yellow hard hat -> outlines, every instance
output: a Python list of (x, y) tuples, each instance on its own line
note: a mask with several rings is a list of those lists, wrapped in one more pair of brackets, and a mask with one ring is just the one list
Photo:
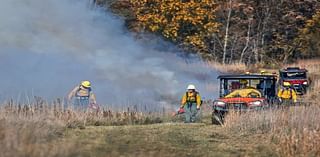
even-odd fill
[(262, 71), (261, 69), (260, 74), (265, 74), (267, 72), (263, 70)]
[(83, 87), (90, 88), (91, 86), (91, 85), (90, 81), (82, 81), (81, 84)]
[(283, 86), (289, 87), (290, 85), (290, 83), (288, 82), (283, 82)]

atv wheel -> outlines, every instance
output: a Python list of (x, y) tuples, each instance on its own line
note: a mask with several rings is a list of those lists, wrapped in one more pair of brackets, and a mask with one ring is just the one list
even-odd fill
[(221, 112), (217, 111), (213, 111), (212, 116), (212, 124), (217, 125), (223, 125), (224, 121), (224, 114)]

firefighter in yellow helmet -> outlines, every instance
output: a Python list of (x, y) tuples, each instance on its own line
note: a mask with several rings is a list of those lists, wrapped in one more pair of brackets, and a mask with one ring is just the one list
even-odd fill
[(242, 79), (238, 82), (240, 82), (240, 87), (241, 89), (248, 88), (248, 81), (244, 79)]
[(240, 81), (239, 79), (240, 85), (240, 89), (235, 90), (230, 93), (224, 97), (227, 98), (242, 97), (242, 98), (249, 97), (260, 98), (262, 96), (260, 91), (259, 91), (256, 89), (252, 87), (248, 86), (248, 80), (242, 79)]
[(261, 70), (260, 73), (262, 75), (273, 75), (275, 74), (264, 70)]
[(290, 83), (288, 82), (283, 82), (283, 86), (278, 92), (278, 97), (281, 104), (291, 104), (292, 102), (296, 103), (297, 101), (297, 96), (296, 91), (292, 88)]
[(186, 123), (195, 122), (197, 113), (200, 109), (202, 103), (200, 94), (199, 93), (196, 89), (195, 85), (191, 84), (187, 86), (187, 91), (183, 96), (181, 102), (180, 110), (183, 110), (184, 108), (185, 114), (185, 121)]
[(91, 85), (90, 81), (83, 81), (79, 84), (81, 85), (76, 86), (68, 95), (68, 101), (72, 101), (73, 97), (74, 99), (74, 104), (75, 108), (80, 109), (84, 109), (88, 108), (90, 104), (96, 104), (96, 98), (93, 92), (92, 91)]

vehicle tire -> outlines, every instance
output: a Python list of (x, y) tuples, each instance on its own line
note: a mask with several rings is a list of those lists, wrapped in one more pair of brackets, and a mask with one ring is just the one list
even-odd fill
[(224, 114), (221, 112), (217, 111), (213, 111), (212, 114), (212, 124), (215, 125), (223, 125), (224, 121)]
[(308, 88), (306, 87), (302, 87), (302, 94), (304, 95), (308, 93)]

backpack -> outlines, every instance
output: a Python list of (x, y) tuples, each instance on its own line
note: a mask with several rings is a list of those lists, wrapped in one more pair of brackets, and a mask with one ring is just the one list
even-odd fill
[[(190, 99), (188, 92), (186, 92), (186, 100), (189, 101), (189, 97)], [(195, 92), (194, 99), (195, 97), (195, 101), (196, 100), (198, 92)]]
[[(292, 90), (294, 90), (290, 88), (289, 91), (290, 89), (290, 98), (288, 99), (292, 99)], [(281, 95), (283, 95), (284, 91), (284, 89), (282, 89), (282, 91)]]
[[(189, 96), (187, 91), (186, 93), (186, 101), (189, 102), (197, 102), (197, 99), (198, 93), (199, 92), (195, 91), (195, 96), (194, 94), (195, 101), (189, 101)], [(200, 105), (202, 105), (203, 101), (201, 99)]]
[(78, 93), (81, 89), (81, 84), (78, 88), (77, 92), (76, 93), (76, 97), (90, 97), (90, 94), (92, 89), (91, 88), (85, 89), (88, 90), (88, 95), (86, 96), (79, 96)]

